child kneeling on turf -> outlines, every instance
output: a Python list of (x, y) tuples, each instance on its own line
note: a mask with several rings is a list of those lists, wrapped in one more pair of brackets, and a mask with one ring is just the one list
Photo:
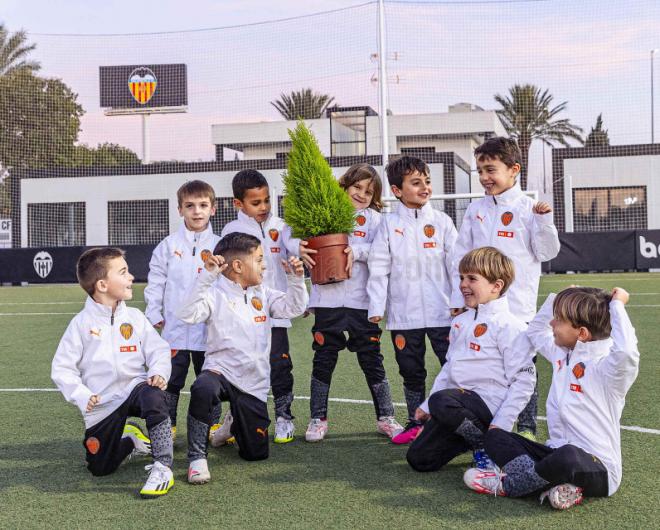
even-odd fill
[(601, 497), (613, 495), (620, 485), (622, 472), (620, 441), (620, 420), (627, 393), (638, 375), (639, 354), (635, 332), (624, 307), (630, 297), (625, 290), (616, 287), (611, 294), (600, 289), (583, 287), (571, 287), (555, 295), (551, 294), (529, 326), (527, 334), (534, 346), (552, 365), (553, 375), (546, 406), (548, 427), (550, 439), (544, 445), (530, 441), (518, 435), (495, 429), (486, 435), (486, 450), (501, 470), (482, 473), (469, 469), (464, 478), (466, 484), (477, 492), (519, 497), (542, 492), (541, 501), (547, 497), (553, 508), (566, 509), (582, 502), (583, 495)]
[(259, 239), (249, 234), (234, 232), (223, 237), (214, 250), (214, 255), (209, 257), (190, 294), (179, 312), (179, 318), (189, 323), (206, 322), (208, 332), (206, 356), (202, 371), (192, 386), (188, 418), (188, 454), (189, 462), (188, 481), (193, 484), (202, 484), (211, 480), (207, 464), (208, 438), (214, 407), (222, 400), (229, 401), (233, 420), (230, 431), (236, 440), (240, 456), (246, 460), (260, 460), (268, 457), (268, 427), (270, 423), (266, 404), (270, 381), (270, 356), (272, 319), (287, 319), (301, 316), (309, 300), (304, 282), (302, 261), (293, 256), (281, 263), (287, 273), (287, 289), (286, 293), (262, 285), (265, 268), (264, 252)]
[[(52, 363), (51, 377), (68, 402), (76, 404), (83, 414), (86, 430), (83, 444), (86, 450), (87, 467), (94, 476), (106, 475), (115, 471), (127, 456), (152, 454), (154, 463), (146, 468), (151, 472), (140, 494), (146, 498), (167, 494), (174, 483), (172, 471), (173, 455), (170, 420), (164, 391), (171, 371), (170, 346), (163, 340), (140, 310), (127, 307), (123, 301), (132, 299), (132, 284), (134, 277), (129, 273), (123, 250), (116, 248), (94, 248), (83, 253), (77, 262), (77, 277), (82, 288), (89, 294), (84, 309), (73, 318), (60, 342)], [(138, 416), (145, 419), (149, 435), (148, 439), (136, 424), (126, 423), (128, 416)]]
[(518, 415), (527, 403), (535, 385), (535, 372), (532, 347), (524, 333), (526, 326), (510, 312), (507, 298), (504, 294), (514, 279), (513, 261), (492, 246), (469, 251), (461, 260), (459, 266), (461, 290), (467, 310), (452, 321), (447, 361), (436, 378), (430, 397), (418, 408), (415, 417), (420, 421), (425, 421), (423, 428), (411, 445), (407, 455), (408, 462), (416, 471), (436, 471), (457, 456), (469, 450), (474, 451), (477, 465), (483, 468), (494, 467), (483, 453), (486, 431), (498, 427), (505, 431), (511, 430)]

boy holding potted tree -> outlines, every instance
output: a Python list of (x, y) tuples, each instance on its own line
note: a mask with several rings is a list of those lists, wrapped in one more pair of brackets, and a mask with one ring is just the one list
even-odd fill
[(406, 444), (415, 439), (422, 424), (415, 417), (415, 411), (425, 399), (425, 383), (427, 372), (425, 368), (425, 339), (427, 335), (442, 366), (445, 362), (450, 327), (451, 263), (457, 232), (451, 219), (444, 213), (434, 209), (429, 203), (432, 191), (429, 169), (425, 162), (415, 157), (403, 156), (387, 164), (386, 173), (393, 193), (400, 201), (394, 212), (385, 216), (375, 236), (368, 259), (369, 275), (367, 290), (370, 300), (368, 315), (371, 322), (378, 323), (387, 310), (387, 326), (394, 344), (396, 359), (404, 384), (404, 392), (408, 413), (408, 422), (404, 431), (391, 440), (398, 444)]

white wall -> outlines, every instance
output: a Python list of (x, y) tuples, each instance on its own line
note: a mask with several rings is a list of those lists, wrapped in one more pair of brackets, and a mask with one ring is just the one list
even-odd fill
[(632, 156), (568, 159), (564, 159), (564, 176), (571, 176), (573, 188), (581, 188), (642, 185), (647, 187), (647, 197), (648, 229), (660, 229), (660, 155), (646, 155), (642, 156)]

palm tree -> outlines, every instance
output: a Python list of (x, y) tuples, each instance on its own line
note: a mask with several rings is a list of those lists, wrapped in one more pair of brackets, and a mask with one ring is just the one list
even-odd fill
[(21, 30), (12, 34), (7, 29), (4, 24), (0, 23), (0, 77), (19, 70), (25, 70), (34, 72), (40, 69), (39, 62), (27, 60), (27, 55), (36, 48), (36, 44), (27, 44), (27, 35), (25, 31)]
[(582, 143), (582, 128), (573, 124), (566, 118), (558, 119), (557, 115), (566, 110), (567, 102), (563, 102), (556, 106), (552, 107), (553, 96), (549, 94), (548, 90), (541, 91), (537, 86), (529, 85), (515, 85), (509, 89), (509, 94), (505, 96), (499, 94), (495, 95), (495, 99), (502, 107), (497, 112), (508, 134), (516, 140), (521, 151), (522, 155), (521, 186), (524, 191), (527, 187), (527, 176), (529, 153), (530, 146), (535, 139), (540, 140), (547, 145), (553, 146), (554, 141), (566, 147), (570, 146), (567, 139), (571, 138)]
[(311, 119), (316, 119), (322, 117), (327, 107), (334, 101), (334, 97), (324, 94), (314, 93), (310, 87), (299, 91), (293, 91), (288, 95), (281, 93), (279, 100), (270, 102), (286, 120)]
[(607, 129), (603, 129), (602, 113), (597, 116), (596, 125), (592, 128), (590, 132), (586, 138), (584, 145), (586, 147), (600, 147), (609, 146), (610, 142)]

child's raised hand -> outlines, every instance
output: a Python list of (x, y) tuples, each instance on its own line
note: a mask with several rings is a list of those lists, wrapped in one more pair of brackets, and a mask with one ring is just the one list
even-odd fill
[(548, 203), (544, 202), (537, 202), (534, 206), (532, 211), (536, 214), (542, 215), (547, 214), (552, 212), (552, 208), (551, 207)]
[(101, 399), (99, 395), (93, 394), (95, 395), (90, 396), (88, 403), (86, 407), (86, 412), (91, 412), (95, 406), (99, 403), (100, 403)]
[(228, 266), (228, 265), (222, 255), (212, 255), (207, 258), (204, 264), (205, 269), (209, 272), (217, 272), (218, 274), (224, 271)]
[(629, 300), (629, 293), (625, 290), (619, 287), (615, 287), (612, 291), (612, 301), (617, 300), (621, 301), (625, 306)]
[(346, 269), (345, 269), (347, 273), (349, 278), (352, 276), (352, 269), (354, 261), (354, 254), (352, 249), (350, 246), (346, 246), (348, 247), (343, 252), (347, 254), (347, 262)]
[(147, 379), (147, 384), (150, 386), (156, 387), (164, 391), (167, 387), (167, 382), (162, 376), (158, 375), (155, 375)]
[(424, 422), (428, 420), (430, 418), (430, 414), (426, 412), (420, 407), (418, 407), (415, 412), (415, 420)]
[(312, 249), (308, 248), (308, 241), (301, 240), (299, 247), (299, 252), (300, 258), (309, 269), (313, 268), (317, 264), (311, 256), (319, 251)]
[(294, 256), (290, 256), (288, 262), (282, 259), (282, 264), (284, 269), (287, 274), (294, 274), (297, 276), (302, 277), (304, 274), (304, 269), (302, 260)]

